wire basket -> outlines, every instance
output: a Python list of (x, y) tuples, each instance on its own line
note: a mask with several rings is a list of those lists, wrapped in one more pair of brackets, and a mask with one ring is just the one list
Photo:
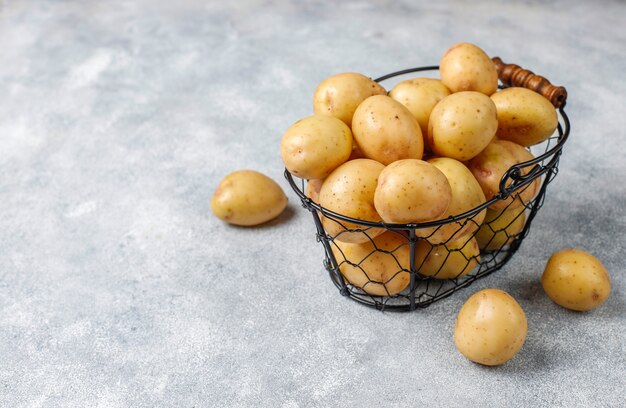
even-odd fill
[[(560, 155), (570, 131), (569, 119), (564, 111), (566, 93), (564, 88), (551, 85), (546, 79), (512, 64), (504, 64), (495, 56), (501, 87), (524, 86), (545, 95), (555, 106), (559, 115), (557, 132), (545, 141), (530, 148), (536, 158), (511, 167), (502, 177), (498, 195), (470, 211), (440, 220), (423, 223), (405, 224), (392, 224), (355, 219), (325, 209), (306, 195), (307, 180), (295, 178), (285, 169), (285, 176), (305, 208), (311, 212), (317, 231), (317, 240), (323, 245), (325, 252), (324, 266), (340, 293), (362, 304), (381, 310), (408, 311), (426, 307), (504, 266), (517, 250), (529, 232), (533, 220), (544, 202), (547, 187), (557, 174)], [(379, 82), (417, 72), (438, 70), (437, 65), (397, 71), (374, 80)], [(338, 239), (343, 234), (363, 234), (363, 243), (356, 251)], [(485, 213), (486, 208), (499, 201), (503, 211)], [(327, 230), (330, 223), (337, 232), (331, 235)], [(537, 189), (534, 195), (528, 193), (529, 189)]]

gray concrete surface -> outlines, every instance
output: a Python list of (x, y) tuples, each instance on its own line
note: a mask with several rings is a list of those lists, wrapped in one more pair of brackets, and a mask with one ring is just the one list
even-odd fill
[[(617, 407), (626, 405), (625, 288), (626, 208), (624, 111), (626, 107), (626, 3), (614, 1), (527, 1), (506, 5), (497, 1), (381, 2), (195, 1), (0, 1), (0, 407), (139, 407), (482, 406)], [(267, 173), (287, 189), (278, 152), (279, 137), (290, 124), (311, 112), (311, 95), (318, 81), (335, 72), (356, 71), (375, 76), (411, 66), (436, 64), (445, 48), (457, 41), (477, 42), (490, 54), (522, 64), (568, 88), (573, 132), (563, 154), (559, 175), (549, 189), (546, 203), (521, 249), (504, 269), (428, 309), (408, 314), (381, 313), (343, 299), (322, 270), (322, 247), (315, 242), (313, 222), (290, 191), (290, 209), (279, 219), (259, 229), (228, 227), (210, 215), (209, 200), (219, 180), (230, 171), (247, 167)], [(487, 368), (466, 361), (454, 348), (452, 333), (456, 313), (469, 295), (486, 286), (506, 290), (519, 300), (529, 319), (528, 339), (519, 355), (503, 367)], [(538, 279), (551, 252), (566, 247), (581, 247), (602, 259), (612, 275), (613, 291), (607, 303), (591, 313), (571, 313), (553, 304), (543, 293)]]

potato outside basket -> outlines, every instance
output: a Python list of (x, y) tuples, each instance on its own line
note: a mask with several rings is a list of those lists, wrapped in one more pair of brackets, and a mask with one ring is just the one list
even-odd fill
[[(465, 213), (432, 222), (409, 224), (391, 224), (354, 219), (325, 209), (305, 195), (307, 180), (296, 179), (285, 169), (285, 175), (291, 187), (299, 197), (304, 208), (311, 212), (317, 231), (317, 240), (323, 245), (325, 252), (324, 266), (340, 293), (360, 303), (380, 310), (409, 311), (426, 307), (504, 266), (517, 250), (529, 232), (533, 219), (544, 202), (547, 186), (557, 174), (559, 159), (570, 130), (569, 120), (564, 110), (567, 94), (565, 88), (551, 85), (548, 80), (516, 65), (503, 63), (500, 58), (494, 57), (500, 82), (499, 87), (519, 86), (528, 88), (545, 96), (556, 107), (559, 117), (557, 131), (545, 141), (531, 148), (534, 159), (511, 167), (501, 178), (499, 194), (485, 203)], [(520, 232), (509, 237), (504, 245), (481, 251), (479, 256), (463, 259), (467, 262), (459, 268), (458, 276), (452, 279), (437, 279), (437, 275), (429, 276), (419, 273), (424, 263), (416, 258), (416, 246), (428, 234), (423, 232), (435, 230), (446, 224), (456, 223), (460, 228), (468, 223), (477, 223), (474, 218), (486, 208), (495, 202), (517, 197), (536, 180), (540, 182), (538, 193), (530, 200), (523, 201), (524, 207), (519, 216), (525, 215), (526, 221)], [(406, 242), (397, 248), (388, 249), (378, 248), (374, 243), (372, 252), (361, 259), (346, 259), (335, 241), (336, 237), (345, 232), (366, 234), (368, 239), (373, 243), (367, 232), (375, 228), (381, 228), (399, 235)], [(365, 260), (376, 252), (382, 252), (395, 258), (399, 270), (383, 283), (370, 278)], [(377, 296), (369, 294), (364, 289), (368, 284), (382, 286), (395, 278), (399, 274), (409, 274), (410, 280), (407, 288), (399, 293)], [(340, 269), (344, 265), (359, 269), (365, 282), (360, 288), (347, 281)], [(438, 71), (438, 66), (428, 66), (399, 71), (377, 78), (377, 82), (400, 78), (405, 75), (425, 71)], [(342, 231), (334, 236), (329, 235), (322, 223), (323, 216), (342, 226)], [(396, 256), (404, 245), (409, 248), (410, 268), (403, 268)], [(432, 250), (443, 245), (453, 254), (463, 248), (447, 248), (448, 242), (436, 245), (430, 245)], [(461, 272), (471, 263), (476, 263), (470, 273), (461, 276)], [(504, 228), (493, 233), (507, 234)], [(443, 262), (442, 269), (449, 260), (449, 256)], [(467, 236), (467, 243), (473, 236)]]

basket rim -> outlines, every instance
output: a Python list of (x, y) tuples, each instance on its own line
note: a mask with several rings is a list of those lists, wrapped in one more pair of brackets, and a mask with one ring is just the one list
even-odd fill
[[(434, 227), (459, 221), (469, 218), (482, 211), (497, 201), (508, 198), (511, 194), (529, 184), (535, 179), (548, 172), (551, 168), (555, 167), (564, 145), (570, 134), (570, 122), (563, 105), (556, 109), (561, 119), (558, 121), (557, 128), (559, 134), (556, 145), (537, 157), (510, 167), (502, 177), (499, 185), (500, 189), (498, 194), (486, 202), (463, 213), (436, 220), (420, 223), (408, 223), (402, 224), (371, 221), (354, 218), (328, 210), (309, 198), (297, 185), (293, 175), (285, 168), (284, 175), (293, 191), (297, 194), (305, 207), (312, 211), (318, 211), (323, 215), (338, 220), (372, 228), (384, 228), (390, 230), (405, 230)], [(434, 65), (410, 68), (390, 73), (373, 80), (379, 82), (395, 77), (417, 72), (438, 70), (440, 66)], [(526, 175), (522, 175), (522, 168), (533, 166), (551, 157), (546, 166), (534, 166)], [(509, 179), (513, 181), (507, 188), (506, 184)], [(500, 88), (508, 87), (500, 84)]]

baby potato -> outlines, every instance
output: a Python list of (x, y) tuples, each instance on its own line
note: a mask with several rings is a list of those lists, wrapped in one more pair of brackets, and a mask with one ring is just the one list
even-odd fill
[(540, 94), (526, 88), (516, 87), (511, 87), (495, 93), (491, 97), (496, 107), (498, 116), (498, 125), (497, 136), (503, 140), (508, 140), (527, 147), (544, 141), (553, 134), (558, 124), (558, 118), (555, 108), (549, 100)]
[(323, 179), (341, 164), (347, 161), (352, 152), (353, 142), (352, 134), (348, 126), (337, 118), (321, 115), (314, 115), (302, 119), (291, 126), (284, 134), (281, 143), (281, 156), (284, 163), (289, 172), (298, 177), (308, 179)]
[(526, 217), (524, 205), (519, 207), (502, 211), (498, 210), (488, 209), (484, 222), (480, 227), (475, 236), (479, 246), (483, 250), (492, 251), (500, 249), (511, 242), (522, 230), (525, 224)]
[[(451, 187), (451, 191), (452, 195), (450, 203), (447, 209), (439, 219), (443, 219), (453, 216), (459, 215), (479, 206), (486, 201), (483, 191), (471, 172), (465, 165), (453, 158), (437, 158), (429, 159), (428, 162), (438, 168), (446, 177)], [(465, 236), (473, 234), (479, 227), (485, 217), (486, 209), (473, 216), (456, 221), (447, 223), (437, 227), (432, 227), (417, 229), (416, 234), (427, 239), (432, 244), (437, 244), (453, 240), (458, 240)]]
[(578, 311), (586, 311), (594, 309), (606, 301), (612, 288), (608, 272), (602, 263), (590, 253), (577, 249), (564, 249), (553, 254), (548, 261), (542, 276), (541, 282), (545, 292), (556, 304), (568, 309)]
[(349, 283), (361, 289), (372, 296), (393, 296), (406, 288), (410, 281), (410, 251), (407, 239), (398, 233), (388, 231), (368, 242), (354, 244), (335, 241), (332, 249), (342, 274)]
[(235, 225), (246, 226), (252, 226), (264, 223), (280, 215), (287, 206), (288, 199), (279, 185), (270, 178), (261, 173), (251, 170), (240, 170), (227, 175), (219, 184), (211, 200), (211, 210), (219, 219)]
[(429, 78), (415, 78), (402, 81), (395, 86), (389, 93), (390, 97), (404, 105), (416, 119), (424, 136), (427, 135), (429, 118), (432, 111), (436, 104), (445, 97), (450, 95), (450, 91), (440, 80)]
[[(512, 142), (498, 139), (489, 144), (484, 150), (470, 161), (469, 168), (482, 188), (487, 201), (499, 194), (500, 190), (500, 182), (502, 178), (511, 166), (531, 160), (535, 157), (522, 146)], [(528, 203), (537, 193), (541, 184), (540, 178), (536, 178), (529, 184), (512, 193), (507, 199), (499, 200), (488, 207), (492, 209), (497, 210), (513, 209)], [(527, 174), (533, 167), (528, 167), (523, 169), (522, 173)], [(511, 184), (513, 180), (508, 180), (507, 187)]]
[(351, 72), (334, 75), (326, 79), (319, 84), (314, 93), (313, 103), (314, 113), (333, 116), (343, 121), (346, 125), (351, 126), (353, 115), (358, 105), (368, 97), (374, 95), (386, 95), (386, 90), (381, 85), (369, 78), (361, 74)]
[(527, 321), (524, 311), (514, 298), (507, 293), (497, 289), (485, 289), (475, 293), (467, 300), (458, 313), (454, 331), (454, 338), (456, 346), (460, 353), (470, 360), (480, 364), (491, 366), (499, 365), (508, 361), (518, 353), (524, 343), (527, 333)]
[(448, 207), (452, 197), (451, 187), (445, 175), (435, 166), (425, 161), (412, 159), (397, 160), (383, 169), (379, 176), (374, 197), (374, 203), (376, 210), (386, 223), (417, 223), (436, 219), (442, 215)]
[[(369, 221), (378, 222), (382, 220), (380, 216), (376, 211), (374, 205), (374, 196), (379, 176), (384, 167), (381, 163), (368, 159), (356, 159), (347, 162), (335, 169), (323, 182), (319, 195), (319, 204), (326, 209), (353, 218)], [(358, 243), (365, 242), (382, 233), (384, 229), (363, 227), (353, 223), (334, 220), (324, 216), (321, 221), (327, 233), (336, 240), (348, 243)], [(346, 231), (351, 228), (357, 231)]]
[(483, 50), (477, 46), (469, 43), (458, 43), (449, 48), (445, 53), (440, 62), (440, 75), (442, 83), (453, 92), (470, 91), (474, 91), (482, 93), (488, 96), (496, 92), (498, 83), (498, 76), (495, 64)]
[(477, 155), (490, 143), (496, 133), (498, 123), (495, 104), (490, 98), (481, 93), (468, 91), (456, 93), (442, 99), (433, 109), (430, 116), (428, 128), (428, 139), (427, 144), (436, 155), (448, 157), (463, 161), (469, 160)]
[(353, 135), (362, 153), (367, 157), (378, 161), (386, 165), (400, 159), (421, 159), (424, 146), (423, 137), (418, 123), (411, 113), (400, 103), (385, 95), (376, 95), (368, 98), (359, 105), (355, 111), (352, 123)]
[(448, 242), (444, 245), (440, 245), (434, 246), (424, 240), (418, 241), (416, 247), (415, 265), (420, 274), (433, 277), (437, 279), (455, 279), (466, 275), (476, 266), (480, 259), (480, 251), (475, 238), (462, 238), (462, 239)]

